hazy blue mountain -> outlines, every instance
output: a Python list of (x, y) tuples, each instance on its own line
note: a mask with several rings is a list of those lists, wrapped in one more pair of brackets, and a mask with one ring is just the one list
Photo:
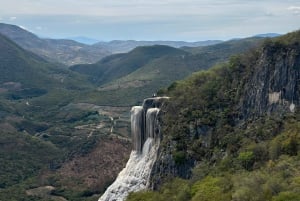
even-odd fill
[(78, 42), (81, 43), (89, 45), (92, 45), (99, 42), (99, 40), (83, 36), (79, 36), (77, 37), (72, 37), (68, 39), (70, 39)]
[(109, 51), (113, 53), (123, 53), (128, 52), (139, 46), (144, 46), (161, 45), (165, 45), (177, 48), (186, 46), (189, 47), (194, 47), (211, 45), (216, 44), (221, 42), (223, 42), (219, 40), (215, 40), (201, 41), (195, 42), (175, 41), (145, 41), (125, 40), (113, 40), (115, 41), (105, 42), (100, 42), (93, 45), (93, 46), (98, 47), (102, 47)]
[(275, 33), (267, 33), (263, 34), (258, 34), (253, 37), (262, 37), (266, 38), (267, 37), (271, 38), (281, 36), (281, 34)]
[(59, 62), (69, 66), (77, 64), (87, 64), (94, 63), (98, 61), (102, 58), (111, 54), (112, 53), (123, 53), (128, 52), (139, 46), (162, 45), (166, 45), (177, 48), (185, 46), (190, 47), (195, 47), (216, 44), (223, 41), (214, 40), (195, 42), (173, 41), (136, 41), (132, 40), (126, 41), (118, 40), (107, 42), (98, 42), (97, 40), (84, 37), (76, 37), (69, 39), (47, 39), (41, 38), (30, 32), (18, 26), (8, 24), (0, 23), (0, 33), (8, 37), (22, 47), (35, 53), (50, 61), (55, 62)]
[(224, 59), (233, 54), (241, 53), (248, 50), (248, 49), (257, 47), (264, 39), (265, 38), (259, 37), (249, 37), (251, 38), (238, 39), (234, 39), (220, 43), (214, 45), (199, 47), (183, 47), (182, 49), (189, 52), (193, 54), (210, 54), (217, 55), (224, 58)]

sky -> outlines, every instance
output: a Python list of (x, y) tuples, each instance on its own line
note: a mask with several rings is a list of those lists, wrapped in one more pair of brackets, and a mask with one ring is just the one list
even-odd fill
[(83, 36), (96, 39), (101, 41), (120, 40), (175, 40), (192, 41), (213, 40), (217, 39), (224, 40), (234, 38), (246, 37), (264, 33), (278, 33), (282, 34), (300, 29), (300, 0), (105, 0), (4, 0), (0, 0), (0, 22), (17, 25), (42, 37), (57, 38), (69, 38), (79, 36)]

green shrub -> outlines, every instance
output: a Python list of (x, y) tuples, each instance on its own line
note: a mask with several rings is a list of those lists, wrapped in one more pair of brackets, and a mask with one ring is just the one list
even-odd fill
[(190, 186), (186, 180), (176, 178), (171, 181), (163, 185), (159, 192), (148, 191), (144, 191), (132, 193), (130, 193), (127, 199), (127, 201), (164, 201), (168, 200), (173, 201), (186, 201), (190, 200), (191, 196), (190, 191)]
[(173, 158), (176, 164), (183, 164), (185, 162), (186, 156), (185, 152), (183, 151), (177, 151), (173, 153)]
[(209, 176), (200, 181), (195, 183), (192, 187), (191, 194), (192, 192), (192, 201), (230, 201), (231, 196), (230, 193), (225, 192), (224, 190), (224, 186), (222, 186), (222, 178), (216, 178)]
[(273, 197), (272, 200), (273, 201), (299, 201), (300, 199), (300, 195), (299, 191), (298, 193), (286, 191), (287, 192), (282, 192), (278, 195)]
[(245, 151), (247, 152), (243, 152), (239, 153), (238, 160), (241, 164), (246, 170), (251, 170), (255, 161), (255, 159), (253, 151)]

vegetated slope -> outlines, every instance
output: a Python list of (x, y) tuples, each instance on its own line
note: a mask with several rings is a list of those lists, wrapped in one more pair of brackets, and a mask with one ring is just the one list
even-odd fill
[(119, 78), (127, 75), (142, 67), (152, 60), (160, 58), (167, 55), (183, 55), (186, 53), (181, 50), (167, 46), (154, 45), (156, 46), (144, 47), (139, 47), (135, 49), (128, 53), (111, 55), (105, 58), (94, 64), (86, 65), (77, 65), (70, 67), (70, 69), (80, 73), (85, 74), (90, 76), (93, 83), (100, 85)]
[[(0, 173), (0, 200), (61, 200), (66, 198), (70, 200), (96, 200), (92, 195), (101, 193), (104, 188), (117, 174), (122, 168), (129, 153), (129, 141), (122, 139), (116, 139), (109, 134), (127, 137), (129, 124), (124, 119), (121, 109), (105, 108), (88, 103), (88, 98), (82, 98), (84, 103), (77, 103), (77, 99), (83, 96), (84, 92), (94, 90), (85, 77), (56, 64), (52, 64), (32, 53), (23, 49), (9, 39), (4, 36), (0, 35), (0, 160), (1, 164)], [(66, 177), (61, 175), (65, 168), (76, 169), (77, 173)], [(119, 159), (119, 163), (112, 165), (109, 161), (110, 157)], [(97, 163), (93, 160), (97, 157), (102, 159)], [(96, 168), (106, 166), (105, 174), (101, 174), (104, 168)], [(80, 170), (76, 168), (76, 163), (80, 163)], [(83, 184), (74, 187), (75, 182)], [(96, 175), (99, 180), (91, 179)], [(118, 117), (118, 123), (112, 119)], [(113, 146), (117, 152), (111, 152)], [(83, 175), (90, 178), (84, 180)], [(100, 157), (100, 153), (106, 154)]]
[(112, 40), (114, 41), (106, 42), (99, 42), (93, 45), (95, 47), (101, 47), (115, 54), (116, 53), (125, 53), (130, 51), (136, 48), (136, 47), (143, 46), (163, 45), (170, 46), (175, 48), (186, 47), (194, 47), (211, 45), (216, 44), (221, 42), (223, 42), (219, 40), (215, 40), (201, 41), (195, 42), (175, 41), (147, 41), (123, 40)]
[[(299, 187), (300, 175), (299, 167), (300, 163), (300, 117), (299, 113), (300, 97), (299, 84), (300, 72), (300, 30), (272, 40), (268, 40), (259, 48), (240, 56), (232, 57), (229, 62), (209, 70), (197, 73), (185, 80), (172, 84), (164, 93), (171, 97), (170, 101), (163, 109), (165, 115), (162, 123), (164, 135), (157, 161), (152, 172), (151, 181), (154, 188), (162, 188), (157, 192), (143, 192), (130, 195), (129, 200), (163, 200), (170, 199), (186, 201), (206, 200), (243, 201), (247, 200), (268, 201), (299, 200), (300, 191)], [(176, 176), (190, 180), (171, 179)]]
[[(174, 81), (182, 79), (196, 71), (209, 68), (217, 63), (225, 61), (233, 54), (241, 53), (242, 52), (255, 47), (263, 40), (259, 38), (255, 38), (253, 39), (243, 39), (234, 41), (233, 46), (240, 48), (228, 48), (227, 41), (222, 45), (215, 46), (215, 45), (205, 47), (206, 51), (199, 52), (198, 54), (193, 54), (183, 51), (176, 51), (175, 54), (161, 54), (159, 58), (149, 56), (149, 52), (144, 51), (142, 56), (140, 58), (139, 68), (126, 75), (122, 74), (124, 76), (109, 82), (99, 87), (99, 93), (89, 94), (88, 96), (92, 99), (101, 96), (97, 100), (102, 104), (108, 105), (113, 104), (121, 105), (136, 104), (140, 101), (156, 92), (161, 88), (168, 86)], [(108, 59), (107, 64), (103, 65), (101, 69), (106, 69), (107, 66), (114, 65), (114, 70), (113, 72), (118, 72), (122, 68), (126, 69), (131, 66), (134, 60), (132, 55), (136, 55), (136, 52), (142, 49), (138, 48), (127, 54), (122, 54), (122, 61), (118, 55), (113, 55), (103, 59), (100, 63), (104, 63)], [(98, 75), (94, 72), (102, 73), (97, 70), (100, 66), (94, 65), (89, 66), (80, 66), (76, 67), (78, 72), (85, 72), (91, 75)], [(145, 49), (156, 51), (157, 48), (166, 46), (151, 46), (142, 48)], [(173, 50), (173, 48), (165, 49), (168, 50)], [(117, 59), (109, 59), (114, 57)], [(118, 65), (115, 65), (116, 60)], [(72, 66), (71, 69), (75, 70)], [(131, 68), (132, 70), (136, 68)]]
[[(69, 87), (77, 81), (81, 80), (82, 84), (84, 79), (83, 77), (71, 71), (62, 69), (61, 65), (57, 64), (52, 64), (43, 59), (36, 55), (23, 49), (4, 36), (0, 34), (0, 52), (1, 50), (0, 59), (1, 59), (0, 66), (1, 73), (0, 78), (0, 82), (3, 87), (17, 87), (17, 89), (23, 88), (38, 87), (44, 88), (44, 89), (56, 86), (65, 87)], [(11, 86), (14, 82), (15, 86)], [(73, 87), (77, 87), (75, 84)]]
[(223, 56), (223, 59), (227, 59), (232, 53), (236, 54), (237, 53), (242, 53), (252, 48), (254, 48), (262, 42), (265, 38), (261, 37), (252, 37), (248, 38), (231, 40), (213, 45), (201, 47), (183, 47), (182, 49), (189, 52), (193, 54), (206, 54), (208, 55), (213, 54), (221, 56)]
[(70, 40), (58, 39), (60, 40), (52, 39), (42, 39), (31, 33), (17, 26), (8, 24), (0, 23), (0, 33), (6, 36), (12, 40), (25, 49), (29, 50), (45, 58), (50, 61), (62, 63), (66, 65), (72, 65), (82, 63), (93, 63), (99, 60), (103, 57), (108, 55), (111, 53), (100, 47), (95, 47), (83, 44)]

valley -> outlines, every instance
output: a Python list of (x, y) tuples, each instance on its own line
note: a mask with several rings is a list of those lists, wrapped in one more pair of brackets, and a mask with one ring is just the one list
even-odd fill
[[(142, 105), (143, 100), (155, 94), (171, 96), (170, 100), (162, 110), (165, 114), (162, 118), (162, 132), (164, 136), (160, 146), (158, 158), (151, 173), (151, 180), (154, 191), (130, 194), (128, 200), (166, 200), (170, 192), (180, 200), (214, 199), (234, 197), (235, 201), (246, 201), (250, 195), (246, 192), (256, 192), (250, 187), (252, 183), (264, 189), (257, 200), (282, 201), (275, 196), (284, 196), (288, 194), (297, 198), (299, 173), (297, 169), (299, 161), (299, 116), (298, 112), (299, 98), (299, 31), (273, 39), (258, 37), (247, 38), (225, 41), (208, 41), (193, 43), (162, 41), (158, 44), (154, 41), (113, 41), (105, 44), (101, 42), (93, 45), (86, 45), (69, 40), (42, 39), (31, 33), (13, 25), (0, 24), (0, 164), (0, 200), (49, 201), (47, 200), (97, 201), (125, 165), (132, 150), (130, 112), (131, 106)], [(244, 177), (243, 189), (239, 188), (238, 178)], [(259, 184), (251, 179), (253, 175), (262, 180)], [(212, 196), (206, 190), (206, 185), (215, 191)], [(276, 174), (276, 182), (267, 178), (272, 174)], [(231, 184), (228, 188), (224, 184), (226, 180)], [(281, 175), (286, 174), (286, 181)], [(288, 173), (282, 170), (287, 167)]]

